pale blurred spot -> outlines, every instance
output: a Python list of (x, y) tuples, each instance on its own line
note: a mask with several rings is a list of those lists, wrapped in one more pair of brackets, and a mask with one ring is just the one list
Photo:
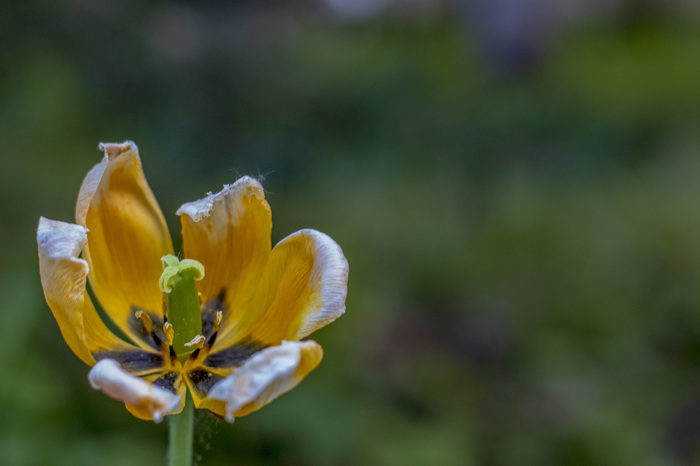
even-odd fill
[(360, 20), (365, 19), (370, 19), (375, 17), (381, 13), (385, 7), (389, 4), (391, 0), (324, 0), (334, 11), (337, 14), (343, 18), (348, 19)]
[(199, 56), (201, 48), (201, 37), (196, 13), (188, 7), (183, 5), (165, 5), (154, 10), (147, 22), (147, 28), (146, 32), (148, 41), (154, 48), (167, 57), (175, 61), (186, 62), (192, 61)]
[(323, 0), (334, 12), (337, 15), (344, 19), (355, 20), (366, 20), (373, 19), (382, 14), (387, 14), (401, 17), (410, 16), (412, 17), (433, 15), (446, 9), (450, 0)]

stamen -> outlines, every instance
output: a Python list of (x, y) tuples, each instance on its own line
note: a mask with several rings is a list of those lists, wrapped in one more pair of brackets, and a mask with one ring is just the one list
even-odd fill
[(214, 326), (215, 332), (219, 331), (221, 326), (223, 315), (222, 311), (216, 311), (215, 315), (215, 319)]
[(195, 345), (198, 349), (202, 349), (204, 345), (205, 340), (206, 340), (204, 336), (202, 335), (197, 335), (189, 342), (184, 344), (184, 346), (190, 347)]
[(151, 333), (153, 330), (153, 326), (152, 321), (149, 315), (143, 311), (139, 310), (135, 312), (135, 316), (136, 318), (141, 320), (147, 332)]
[(172, 346), (174, 337), (174, 330), (172, 324), (169, 323), (171, 322), (165, 322), (163, 326), (163, 330), (165, 334), (168, 346)]

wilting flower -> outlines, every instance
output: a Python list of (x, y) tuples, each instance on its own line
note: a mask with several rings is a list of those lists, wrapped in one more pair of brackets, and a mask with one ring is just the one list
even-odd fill
[[(76, 207), (76, 224), (40, 218), (37, 234), (41, 279), (46, 299), (69, 346), (91, 369), (87, 378), (93, 387), (122, 402), (135, 417), (159, 421), (164, 416), (182, 411), (188, 387), (196, 407), (208, 409), (232, 422), (235, 418), (255, 411), (298, 384), (322, 359), (322, 349), (316, 342), (300, 340), (344, 314), (347, 289), (348, 264), (339, 246), (328, 236), (314, 230), (301, 230), (289, 236), (270, 249), (271, 214), (260, 183), (245, 176), (220, 192), (182, 206), (177, 213), (181, 217), (184, 261), (176, 259), (164, 217), (143, 175), (137, 148), (132, 142), (100, 145), (106, 156), (87, 175), (81, 187)], [(170, 278), (178, 282), (180, 275), (198, 280), (194, 289), (198, 334), (185, 344), (188, 352), (176, 351), (180, 319), (169, 321)], [(86, 289), (88, 278), (95, 296), (108, 316), (126, 338), (117, 337), (100, 318)]]

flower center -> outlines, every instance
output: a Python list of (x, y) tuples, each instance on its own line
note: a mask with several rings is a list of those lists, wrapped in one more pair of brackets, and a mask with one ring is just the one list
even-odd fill
[(165, 295), (166, 312), (169, 328), (165, 329), (169, 341), (172, 335), (172, 347), (179, 359), (183, 360), (197, 349), (202, 347), (205, 338), (202, 334), (202, 327), (200, 305), (200, 298), (194, 282), (204, 277), (204, 267), (198, 261), (190, 259), (179, 260), (176, 256), (167, 255), (162, 258), (164, 270), (159, 281), (159, 287)]

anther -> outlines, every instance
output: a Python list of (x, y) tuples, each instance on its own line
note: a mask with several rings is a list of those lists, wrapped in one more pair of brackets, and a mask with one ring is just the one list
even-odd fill
[(135, 317), (141, 320), (147, 332), (151, 333), (153, 330), (153, 326), (152, 321), (149, 315), (143, 311), (141, 310), (135, 312)]
[(174, 337), (174, 330), (172, 324), (169, 323), (171, 322), (165, 322), (163, 326), (163, 330), (165, 334), (168, 346), (172, 346)]
[(197, 335), (189, 342), (184, 344), (184, 346), (190, 347), (195, 345), (198, 349), (202, 349), (204, 345), (206, 338), (202, 335)]
[(221, 326), (223, 315), (222, 311), (216, 311), (215, 314), (215, 320), (214, 325), (215, 333), (219, 331)]

